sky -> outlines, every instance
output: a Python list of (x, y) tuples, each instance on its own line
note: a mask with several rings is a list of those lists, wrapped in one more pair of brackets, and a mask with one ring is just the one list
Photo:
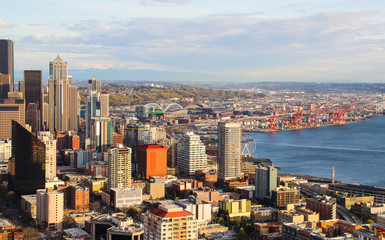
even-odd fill
[(268, 1), (254, 0), (79, 0), (59, 1), (55, 0), (2, 0), (0, 19), (0, 38), (14, 40), (16, 80), (23, 77), (23, 70), (32, 69), (43, 70), (43, 77), (48, 78), (48, 64), (59, 54), (64, 61), (68, 62), (69, 72), (75, 80), (86, 80), (94, 76), (102, 80), (130, 80), (196, 82), (249, 82), (272, 81), (349, 82), (385, 82), (385, 2), (381, 0), (272, 0)]

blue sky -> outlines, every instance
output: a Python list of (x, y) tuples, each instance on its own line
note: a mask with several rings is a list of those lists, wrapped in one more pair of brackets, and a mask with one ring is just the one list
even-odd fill
[(42, 69), (47, 77), (48, 63), (59, 53), (63, 60), (69, 62), (69, 73), (76, 79), (87, 79), (94, 75), (103, 80), (138, 80), (161, 81), (214, 82), (297, 81), (333, 82), (385, 82), (385, 2), (378, 0), (302, 0), (295, 1), (225, 0), (92, 0), (42, 1), (3, 0), (0, 18), (0, 38), (9, 38), (15, 41), (15, 61), (16, 77), (22, 77), (22, 69)]

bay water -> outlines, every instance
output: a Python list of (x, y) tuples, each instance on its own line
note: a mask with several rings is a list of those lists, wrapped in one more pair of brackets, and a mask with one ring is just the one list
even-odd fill
[(378, 116), (358, 123), (354, 123), (342, 125), (276, 132), (272, 133), (255, 133), (249, 134), (256, 140), (256, 149), (252, 156), (262, 158), (268, 158), (272, 160), (274, 165), (280, 166), (279, 172), (283, 173), (306, 174), (314, 176), (331, 178), (333, 164), (335, 168), (336, 179), (344, 183), (357, 183), (385, 187), (385, 116)]

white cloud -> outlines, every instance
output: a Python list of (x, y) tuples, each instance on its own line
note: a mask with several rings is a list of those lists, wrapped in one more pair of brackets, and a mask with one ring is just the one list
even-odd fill
[(172, 3), (173, 4), (185, 4), (185, 3), (193, 1), (194, 0), (141, 0), (141, 4), (147, 6), (154, 6), (158, 4)]
[(16, 25), (9, 24), (0, 19), (0, 29), (2, 28), (6, 29), (4, 28), (12, 28)]
[[(68, 28), (73, 34), (69, 36), (63, 35), (47, 35), (37, 34), (23, 38), (22, 45), (27, 47), (38, 46), (52, 52), (54, 57), (57, 52), (64, 52), (73, 57), (68, 60), (73, 68), (86, 69), (86, 68), (147, 69), (181, 72), (195, 72), (209, 74), (223, 77), (227, 74), (232, 77), (237, 76), (247, 79), (278, 79), (286, 77), (293, 78), (309, 78), (313, 76), (322, 76), (333, 79), (333, 72), (341, 80), (349, 67), (354, 66), (355, 77), (360, 77), (359, 69), (365, 69), (366, 73), (375, 66), (385, 64), (385, 58), (380, 58), (383, 48), (385, 24), (379, 21), (371, 22), (370, 12), (328, 12), (326, 13), (294, 18), (268, 18), (257, 15), (218, 15), (190, 19), (152, 18), (116, 19), (112, 21), (91, 20), (80, 22)], [(344, 76), (354, 77), (349, 71)]]

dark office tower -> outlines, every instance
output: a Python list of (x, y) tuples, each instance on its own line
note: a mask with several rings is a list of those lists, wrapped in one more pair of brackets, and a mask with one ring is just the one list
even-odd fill
[(10, 75), (8, 74), (4, 74), (0, 73), (0, 99), (4, 99), (8, 98), (8, 94), (10, 86)]
[(37, 133), (39, 130), (39, 112), (36, 104), (34, 103), (29, 103), (26, 109), (25, 117), (25, 121), (31, 128), (32, 133)]
[(14, 51), (13, 42), (12, 40), (0, 39), (0, 73), (7, 74), (11, 75), (10, 76), (10, 83), (9, 90), (13, 92), (14, 80), (14, 54), (13, 56)]
[(37, 189), (45, 189), (45, 161), (46, 155), (45, 150), (46, 148), (44, 143), (27, 130), (21, 125), (15, 121), (12, 121), (12, 156), (9, 162), (9, 172), (8, 187), (10, 191), (14, 191), (20, 195), (29, 194), (35, 194)]
[[(24, 94), (26, 110), (29, 110), (29, 114), (26, 114), (26, 124), (29, 124), (32, 128), (32, 132), (40, 131), (42, 122), (43, 105), (42, 78), (42, 71), (38, 70), (25, 70), (24, 73)], [(34, 117), (32, 113), (37, 113)], [(36, 110), (32, 109), (36, 107)], [(31, 105), (33, 106), (28, 106)]]

